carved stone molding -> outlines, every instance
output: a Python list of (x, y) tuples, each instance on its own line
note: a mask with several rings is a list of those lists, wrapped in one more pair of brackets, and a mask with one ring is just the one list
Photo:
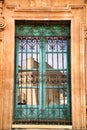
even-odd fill
[(84, 0), (84, 3), (87, 3), (87, 0)]
[(14, 5), (10, 4), (5, 4), (5, 7), (10, 10), (13, 10), (19, 12), (23, 12), (28, 11), (26, 12), (31, 11), (36, 11), (34, 10), (39, 11), (44, 11), (42, 10), (49, 11), (64, 11), (62, 10), (68, 11), (66, 10), (71, 11), (73, 9), (83, 9), (85, 5), (84, 4), (82, 5), (68, 5), (70, 4), (64, 5), (60, 5), (60, 4), (56, 6), (54, 5), (49, 4), (49, 7), (48, 4), (46, 1), (47, 0), (43, 0), (40, 4), (41, 5), (37, 6), (34, 0), (32, 0), (31, 2), (30, 0), (29, 6), (26, 7), (25, 5), (25, 7), (19, 6), (16, 4), (17, 5), (13, 4)]
[(84, 4), (82, 5), (70, 5), (68, 6), (72, 9), (83, 9), (85, 7)]
[(84, 28), (84, 39), (87, 39), (87, 25), (85, 23)]
[(4, 0), (0, 0), (0, 30), (1, 30), (6, 26), (5, 19), (2, 14), (2, 12)]
[[(69, 5), (58, 5), (58, 6), (56, 6), (56, 9), (54, 5), (52, 8), (50, 8), (51, 6), (50, 6), (46, 8), (46, 3), (43, 1), (43, 4), (41, 6), (38, 7), (37, 6), (33, 6), (33, 3), (31, 4), (31, 6), (29, 6), (29, 7), (25, 8), (24, 7), (23, 8), (18, 6), (14, 4), (15, 5), (5, 4), (5, 6), (8, 10), (14, 10), (15, 12), (24, 12), (27, 11), (27, 12), (32, 11), (33, 12), (33, 11), (62, 11), (65, 10), (65, 11), (70, 10), (71, 8)], [(43, 6), (42, 6), (43, 5)]]
[(0, 17), (0, 30), (4, 29), (6, 25), (6, 23), (4, 17)]
[(11, 5), (7, 4), (4, 6), (9, 10), (15, 10), (17, 7), (17, 5), (13, 4), (15, 5)]
[(4, 0), (0, 0), (0, 2), (4, 2)]

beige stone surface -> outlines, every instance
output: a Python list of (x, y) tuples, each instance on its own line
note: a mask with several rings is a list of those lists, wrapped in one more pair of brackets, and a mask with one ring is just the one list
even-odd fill
[(13, 0), (5, 0), (5, 3), (10, 4), (10, 3), (14, 4), (18, 4), (19, 7), (30, 7), (28, 6), (32, 7), (36, 7), (34, 6), (38, 7), (42, 7), (51, 6), (49, 5), (53, 6), (57, 6), (63, 4), (61, 5), (68, 4), (83, 4), (84, 2), (84, 0), (53, 0), (55, 1), (51, 0), (37, 0), (39, 1), (35, 0), (25, 0), (27, 1), (23, 0), (22, 1), (18, 0), (20, 1), (16, 0), (15, 1)]

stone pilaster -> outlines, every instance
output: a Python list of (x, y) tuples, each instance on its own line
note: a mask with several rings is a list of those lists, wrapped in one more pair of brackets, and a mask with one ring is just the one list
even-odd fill
[(4, 129), (3, 128), (3, 118), (2, 120), (3, 114), (3, 64), (2, 66), (3, 58), (3, 39), (2, 41), (3, 37), (3, 29), (4, 29), (6, 25), (4, 16), (3, 15), (3, 6), (4, 0), (0, 0), (0, 130)]

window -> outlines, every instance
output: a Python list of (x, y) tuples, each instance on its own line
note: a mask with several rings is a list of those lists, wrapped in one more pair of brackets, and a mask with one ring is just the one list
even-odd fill
[(55, 22), (50, 21), (46, 22), (40, 21), (16, 21), (16, 53), (16, 57), (15, 62), (16, 60), (15, 75), (15, 96), (14, 117), (14, 122), (18, 123), (41, 124), (71, 124), (71, 120), (70, 91), (71, 86), (70, 83), (70, 21), (53, 21)]

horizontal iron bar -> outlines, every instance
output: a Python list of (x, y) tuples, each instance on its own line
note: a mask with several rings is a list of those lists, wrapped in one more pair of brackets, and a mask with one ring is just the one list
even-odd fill
[[(17, 110), (22, 109), (38, 109), (39, 110), (40, 109), (38, 104), (37, 106), (35, 105), (31, 105), (21, 104), (17, 104), (16, 109), (19, 109)], [(51, 110), (49, 109), (56, 109), (60, 110), (63, 109), (67, 109), (67, 104), (63, 104), (62, 106), (62, 104), (56, 105), (49, 105), (51, 104), (47, 105), (46, 104), (45, 109)], [(22, 106), (22, 107), (21, 108), (21, 106)]]
[[(21, 88), (24, 89), (39, 89), (41, 87), (39, 86), (19, 86), (16, 88), (21, 89)], [(46, 89), (66, 89), (68, 87), (66, 86), (46, 86)]]
[(28, 54), (26, 53), (35, 54), (41, 54), (38, 52), (31, 52), (27, 51), (29, 52), (24, 51), (26, 52), (20, 51), (17, 53)]
[[(63, 52), (65, 51), (61, 52), (63, 51), (54, 51), (56, 52), (52, 51), (54, 52), (51, 51), (50, 52), (46, 52), (46, 54), (67, 54), (67, 51)], [(19, 51), (19, 55), (20, 53), (25, 54), (29, 53), (30, 54), (41, 54), (38, 52), (28, 52), (30, 51), (27, 52)]]
[[(39, 68), (35, 69), (30, 69), (18, 68), (19, 71), (38, 71), (39, 73)], [(46, 68), (46, 70), (51, 71), (67, 71), (67, 69), (56, 69)]]
[(30, 69), (18, 68), (19, 71), (39, 71), (38, 67), (37, 69)]
[(27, 35), (23, 35), (19, 36), (21, 35), (17, 35), (14, 37), (20, 39), (33, 38), (43, 38), (41, 37), (46, 38), (58, 38), (58, 40), (63, 40), (64, 37), (64, 40), (69, 39), (70, 39), (70, 36), (65, 36), (67, 35), (61, 36), (63, 35), (59, 36), (58, 35), (52, 36), (53, 35), (48, 36), (43, 35), (33, 36), (35, 35), (32, 36), (31, 34), (29, 35), (25, 36)]
[(29, 120), (31, 121), (25, 120), (16, 120), (12, 123), (23, 122), (21, 123), (25, 122), (29, 123), (27, 122), (36, 122), (41, 123), (39, 122), (44, 123), (54, 123), (52, 122), (56, 123), (60, 123), (58, 122), (62, 123), (66, 123), (64, 122), (71, 123), (71, 120), (67, 120), (65, 119), (63, 120), (60, 119), (56, 120)]
[(62, 68), (64, 69), (56, 69), (46, 68), (46, 70), (50, 71), (48, 70), (53, 71), (67, 71), (67, 69)]
[(56, 52), (52, 51), (54, 52), (51, 51), (50, 52), (46, 52), (46, 54), (67, 54), (67, 51), (63, 52), (65, 51), (61, 52), (63, 51), (54, 51)]

